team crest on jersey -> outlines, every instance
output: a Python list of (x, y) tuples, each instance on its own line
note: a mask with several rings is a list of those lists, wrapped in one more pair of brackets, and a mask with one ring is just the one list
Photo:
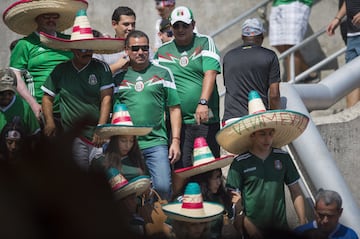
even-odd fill
[(97, 83), (97, 79), (95, 75), (93, 74), (92, 73), (89, 77), (88, 82), (90, 85), (96, 85)]
[(144, 87), (144, 85), (142, 77), (139, 76), (136, 80), (135, 86), (134, 87), (135, 91), (139, 92), (143, 91)]
[(274, 164), (275, 169), (280, 170), (283, 168), (282, 162), (280, 160), (276, 160), (275, 159)]
[(189, 58), (186, 56), (181, 56), (179, 60), (179, 62), (180, 66), (184, 67), (188, 65), (189, 61)]

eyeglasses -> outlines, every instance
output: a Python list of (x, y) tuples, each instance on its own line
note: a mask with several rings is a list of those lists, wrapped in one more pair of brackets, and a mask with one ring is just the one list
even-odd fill
[(135, 46), (130, 46), (131, 51), (135, 51), (136, 52), (140, 50), (141, 49), (143, 51), (149, 51), (149, 45), (133, 45)]
[(173, 32), (170, 30), (166, 30), (168, 31), (161, 31), (162, 33), (166, 33), (167, 37), (172, 37), (173, 36)]
[(171, 26), (175, 29), (179, 29), (180, 27), (180, 26), (185, 29), (188, 29), (190, 26), (190, 24), (188, 24), (181, 22), (177, 22)]

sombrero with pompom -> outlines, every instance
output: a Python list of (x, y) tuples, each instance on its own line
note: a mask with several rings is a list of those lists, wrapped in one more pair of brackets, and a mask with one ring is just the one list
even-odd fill
[(165, 214), (170, 218), (175, 220), (195, 223), (204, 222), (209, 222), (214, 220), (218, 217), (222, 215), (224, 208), (221, 204), (210, 202), (203, 201), (203, 198), (201, 193), (199, 183), (189, 182), (186, 187), (184, 194), (182, 198), (182, 202), (174, 202), (163, 205), (162, 208)]
[(36, 17), (42, 14), (55, 13), (59, 13), (59, 18), (57, 21), (57, 31), (61, 32), (69, 28), (73, 25), (76, 14), (79, 9), (86, 9), (88, 6), (88, 2), (84, 0), (21, 0), (14, 3), (7, 8), (3, 13), (3, 20), (10, 30), (22, 35), (27, 35), (35, 31), (38, 26), (35, 20)]
[(125, 39), (118, 38), (98, 37), (94, 37), (92, 31), (89, 20), (86, 14), (86, 9), (81, 9), (77, 12), (70, 39), (66, 39), (60, 38), (55, 37), (42, 32), (40, 34), (40, 39), (42, 43), (51, 48), (67, 51), (74, 49), (80, 49), (93, 50), (94, 53), (107, 54), (119, 52), (124, 49), (124, 43)]
[(257, 91), (251, 91), (249, 94), (249, 115), (239, 118), (226, 121), (229, 122), (216, 134), (216, 139), (220, 146), (224, 148), (227, 151), (234, 154), (240, 154), (245, 152), (250, 148), (252, 143), (250, 139), (250, 135), (255, 132), (264, 129), (272, 128), (275, 129), (272, 147), (279, 148), (290, 143), (302, 134), (305, 130), (309, 121), (309, 117), (299, 112), (288, 110), (266, 110), (264, 105)]

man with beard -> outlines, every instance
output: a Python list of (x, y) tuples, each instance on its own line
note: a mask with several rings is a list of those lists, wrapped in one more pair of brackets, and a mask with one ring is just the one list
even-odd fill
[(90, 156), (96, 155), (101, 153), (102, 140), (94, 132), (96, 125), (107, 123), (112, 105), (113, 81), (111, 71), (108, 65), (104, 62), (92, 58), (93, 52), (106, 52), (111, 53), (123, 50), (123, 40), (111, 38), (94, 38), (92, 32), (85, 10), (78, 10), (70, 40), (65, 41), (47, 34), (41, 33), (40, 37), (42, 42), (46, 45), (55, 49), (72, 50), (74, 57), (70, 60), (60, 64), (54, 69), (45, 83), (41, 88), (44, 92), (42, 105), (45, 121), (44, 133), (47, 137), (56, 135), (54, 121), (52, 116), (54, 96), (59, 95), (60, 100), (62, 125), (65, 131), (70, 130), (76, 121), (83, 117), (88, 120), (86, 126), (79, 137), (75, 138), (73, 152), (75, 161), (84, 169), (88, 169), (90, 162)]

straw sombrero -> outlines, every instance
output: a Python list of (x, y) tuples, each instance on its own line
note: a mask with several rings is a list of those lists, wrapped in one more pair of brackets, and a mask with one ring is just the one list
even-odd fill
[(8, 28), (17, 33), (23, 35), (27, 35), (33, 32), (37, 29), (37, 24), (34, 19), (41, 14), (52, 13), (58, 13), (60, 17), (57, 21), (57, 31), (61, 32), (69, 28), (73, 25), (76, 13), (80, 9), (86, 9), (88, 5), (87, 1), (83, 0), (21, 0), (14, 3), (5, 10), (3, 14), (3, 19), (4, 23), (8, 26)]
[(82, 9), (77, 12), (71, 35), (70, 40), (56, 37), (40, 32), (40, 38), (41, 42), (51, 48), (67, 51), (74, 49), (83, 49), (92, 50), (96, 53), (103, 54), (107, 54), (119, 52), (124, 49), (124, 39), (116, 38), (98, 37), (94, 38), (92, 31), (85, 9)]
[(166, 204), (162, 206), (163, 211), (169, 218), (180, 221), (193, 222), (193, 223), (202, 222), (208, 222), (213, 220), (222, 215), (224, 208), (221, 204), (209, 202), (203, 202), (202, 193), (201, 195), (200, 187), (198, 183), (190, 182), (192, 183), (188, 183), (185, 189), (185, 192), (182, 198), (182, 202), (175, 202)]
[(193, 166), (188, 167), (175, 170), (176, 174), (184, 178), (185, 178), (200, 174), (205, 172), (224, 167), (232, 163), (234, 157), (233, 155), (229, 155), (219, 158), (215, 158), (212, 153), (204, 137), (199, 137), (194, 140), (193, 162)]
[(107, 176), (112, 190), (114, 194), (116, 199), (122, 199), (136, 192), (136, 196), (142, 195), (150, 186), (150, 177), (145, 175), (142, 175), (134, 178), (129, 181), (115, 168), (109, 168), (107, 171)]
[(104, 139), (110, 138), (111, 136), (118, 135), (133, 135), (138, 136), (145, 135), (151, 132), (152, 127), (139, 126), (134, 126), (127, 108), (125, 104), (121, 104), (117, 102), (114, 104), (112, 117), (111, 124), (106, 124), (98, 125), (95, 130), (95, 133)]
[(287, 110), (270, 110), (266, 111), (265, 107), (257, 91), (251, 91), (249, 94), (249, 115), (236, 119), (227, 125), (217, 133), (216, 138), (217, 142), (227, 151), (234, 154), (240, 154), (246, 152), (251, 146), (250, 135), (254, 132), (264, 129), (273, 128), (275, 129), (273, 140), (273, 147), (279, 148), (290, 143), (303, 133), (307, 126), (309, 121), (308, 116), (298, 112)]

